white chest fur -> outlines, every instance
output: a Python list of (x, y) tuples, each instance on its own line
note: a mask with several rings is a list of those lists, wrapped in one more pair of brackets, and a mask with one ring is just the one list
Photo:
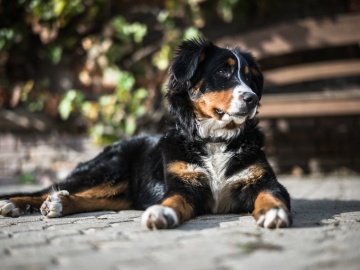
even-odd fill
[(205, 167), (208, 172), (210, 180), (210, 185), (212, 192), (214, 200), (214, 204), (212, 205), (212, 209), (214, 213), (225, 213), (230, 211), (233, 207), (230, 192), (229, 185), (232, 181), (233, 177), (228, 178), (225, 174), (228, 166), (229, 161), (233, 156), (234, 153), (230, 152), (225, 152), (226, 148), (226, 145), (222, 143), (212, 143), (207, 145), (208, 156), (204, 157), (204, 161)]
[(207, 149), (208, 156), (204, 158), (204, 160), (205, 166), (209, 173), (211, 177), (212, 186), (216, 187), (220, 185), (226, 181), (225, 176), (225, 174), (229, 159), (234, 155), (230, 152), (225, 152), (226, 148), (226, 145), (222, 143), (211, 143), (207, 144)]

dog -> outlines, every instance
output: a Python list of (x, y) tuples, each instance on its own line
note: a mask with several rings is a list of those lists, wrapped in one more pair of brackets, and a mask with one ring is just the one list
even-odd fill
[(0, 215), (14, 217), (38, 210), (46, 217), (53, 218), (83, 212), (108, 210), (117, 211), (131, 209), (145, 210), (141, 218), (142, 225), (149, 229), (167, 229), (175, 227), (202, 214), (252, 213), (258, 226), (269, 228), (289, 227), (292, 223), (289, 193), (278, 181), (262, 150), (264, 143), (263, 133), (259, 130), (256, 116), (263, 90), (263, 76), (258, 64), (252, 54), (240, 48), (222, 48), (203, 38), (182, 41), (180, 44), (171, 63), (167, 93), (168, 109), (174, 120), (174, 127), (162, 135), (140, 135), (121, 140), (106, 148), (92, 160), (79, 164), (63, 181), (37, 192), (4, 195), (0, 203)]

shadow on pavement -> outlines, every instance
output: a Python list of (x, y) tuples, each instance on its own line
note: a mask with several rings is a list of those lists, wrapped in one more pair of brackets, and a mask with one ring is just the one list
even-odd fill
[(360, 211), (360, 201), (350, 200), (347, 201), (326, 199), (292, 199), (293, 227), (316, 227), (327, 224), (341, 221), (342, 220), (352, 221), (356, 222), (360, 222), (360, 212), (355, 216), (351, 213), (354, 212)]
[[(346, 201), (325, 199), (292, 199), (293, 228), (306, 228), (323, 226), (329, 224), (337, 224), (341, 221), (360, 222), (360, 201), (350, 200)], [(236, 214), (229, 215), (211, 215), (201, 216), (193, 220), (191, 220), (182, 225), (177, 228), (179, 230), (201, 230), (220, 227), (220, 223), (232, 222), (247, 218), (246, 224), (251, 222), (255, 227), (255, 222), (251, 216), (252, 215)], [(243, 226), (240, 223), (239, 226)]]

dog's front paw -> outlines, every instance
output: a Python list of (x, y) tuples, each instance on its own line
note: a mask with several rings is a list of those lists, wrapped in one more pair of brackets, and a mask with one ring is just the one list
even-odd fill
[(9, 200), (0, 200), (0, 214), (1, 216), (12, 217), (19, 217), (21, 214), (21, 212), (19, 208), (17, 208), (15, 204)]
[(282, 228), (289, 227), (291, 224), (291, 217), (287, 210), (284, 209), (280, 207), (274, 207), (261, 214), (257, 221), (257, 225), (261, 226), (262, 227), (271, 229), (278, 228)]
[(61, 190), (53, 193), (47, 197), (47, 198), (43, 203), (40, 209), (41, 212), (43, 216), (50, 218), (60, 217), (62, 216), (63, 208), (61, 198), (61, 196), (69, 196), (69, 192), (65, 190)]
[(159, 205), (155, 205), (146, 209), (146, 210), (143, 214), (141, 220), (142, 225), (147, 228), (152, 230), (155, 229), (166, 229), (174, 227), (178, 225), (179, 223), (178, 218), (175, 211), (172, 208)]

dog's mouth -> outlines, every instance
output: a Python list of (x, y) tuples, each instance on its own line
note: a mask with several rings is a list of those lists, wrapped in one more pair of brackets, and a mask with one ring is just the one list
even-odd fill
[(236, 116), (230, 116), (226, 113), (221, 119), (209, 118), (197, 118), (197, 129), (198, 133), (201, 138), (220, 138), (229, 139), (234, 136), (240, 131), (242, 126), (244, 125), (248, 116), (247, 114), (242, 115), (242, 117)]
[(222, 118), (227, 115), (233, 118), (243, 118), (248, 116), (249, 114), (249, 112), (247, 111), (241, 111), (234, 113), (230, 113), (223, 111), (220, 109), (214, 109), (214, 112), (219, 116)]
[(219, 120), (224, 122), (229, 123), (233, 122), (238, 125), (243, 123), (246, 119), (250, 119), (254, 117), (256, 113), (256, 108), (250, 109), (250, 110), (246, 108), (245, 109), (237, 111), (238, 112), (221, 112), (221, 114), (217, 114), (221, 117)]
[(237, 123), (234, 121), (230, 121), (224, 128), (228, 130), (232, 130), (239, 129), (241, 127), (243, 123)]
[(249, 112), (245, 111), (247, 112), (241, 112), (230, 114), (229, 115), (234, 118), (245, 118), (250, 116)]
[(245, 122), (247, 118), (248, 120), (249, 115), (246, 113), (242, 113), (244, 114), (229, 115), (229, 117), (223, 117), (227, 119), (223, 119), (219, 121), (223, 122), (222, 127), (223, 129), (230, 130), (234, 130), (239, 129)]

